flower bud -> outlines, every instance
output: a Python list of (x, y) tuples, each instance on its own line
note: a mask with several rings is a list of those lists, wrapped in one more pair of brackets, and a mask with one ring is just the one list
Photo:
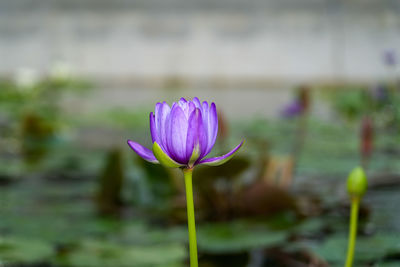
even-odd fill
[(347, 188), (348, 192), (351, 196), (362, 197), (366, 191), (367, 187), (367, 179), (364, 170), (360, 167), (356, 167), (358, 168), (353, 169), (351, 173), (349, 174), (347, 182)]

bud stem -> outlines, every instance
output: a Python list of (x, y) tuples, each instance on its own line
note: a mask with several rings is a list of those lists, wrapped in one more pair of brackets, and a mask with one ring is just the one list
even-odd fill
[(186, 168), (182, 170), (184, 175), (185, 180), (186, 194), (187, 207), (188, 227), (189, 239), (190, 261), (190, 267), (198, 267), (197, 251), (196, 232), (195, 226), (194, 203), (193, 198), (192, 179), (192, 175), (193, 169), (191, 168)]
[(358, 212), (359, 208), (360, 198), (359, 196), (354, 196), (352, 197), (351, 198), (351, 212), (350, 223), (349, 238), (348, 245), (347, 258), (345, 267), (351, 267), (353, 263), (355, 246), (356, 240), (357, 230)]

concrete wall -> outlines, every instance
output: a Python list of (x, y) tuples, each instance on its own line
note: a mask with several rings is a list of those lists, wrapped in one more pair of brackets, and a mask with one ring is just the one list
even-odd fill
[(400, 57), (400, 1), (396, 0), (277, 0), (273, 1), (251, 0), (113, 0), (2, 0), (0, 4), (0, 74), (10, 74), (22, 67), (31, 67), (45, 73), (56, 61), (64, 61), (74, 67), (75, 71), (84, 75), (126, 77), (155, 77), (174, 76), (194, 78), (221, 78), (229, 80), (235, 78), (256, 78), (281, 81), (299, 81), (321, 79), (335, 79), (372, 80), (384, 77), (388, 72), (382, 62), (382, 52), (387, 49), (395, 49)]

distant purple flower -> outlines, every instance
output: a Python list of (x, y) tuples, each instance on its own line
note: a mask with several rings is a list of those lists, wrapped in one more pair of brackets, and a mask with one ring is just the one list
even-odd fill
[(215, 143), (218, 131), (218, 120), (216, 107), (214, 103), (208, 104), (205, 100), (202, 104), (196, 96), (192, 101), (188, 101), (182, 97), (177, 103), (174, 102), (171, 107), (165, 102), (156, 104), (154, 113), (150, 112), (150, 129), (153, 145), (153, 149), (151, 150), (133, 141), (128, 140), (129, 145), (139, 156), (148, 161), (154, 163), (158, 163), (170, 167), (175, 167), (192, 168), (194, 165), (203, 164), (214, 166), (222, 164), (230, 159), (242, 145), (243, 141), (230, 152), (222, 156), (210, 158), (205, 158), (211, 151)]
[(388, 50), (384, 52), (383, 58), (384, 62), (387, 66), (391, 66), (392, 67), (396, 65), (397, 64), (397, 60), (395, 51), (393, 50)]
[(299, 100), (298, 102), (297, 100), (292, 102), (288, 105), (281, 111), (281, 115), (286, 118), (293, 118), (293, 117), (301, 115), (303, 112), (303, 107)]

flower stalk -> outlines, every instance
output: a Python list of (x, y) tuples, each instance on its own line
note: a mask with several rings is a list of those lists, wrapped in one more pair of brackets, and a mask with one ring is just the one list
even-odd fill
[(184, 168), (183, 171), (185, 182), (186, 195), (187, 207), (188, 229), (189, 239), (190, 263), (190, 267), (198, 267), (197, 243), (196, 238), (195, 220), (194, 207), (193, 195), (192, 180), (192, 176), (193, 168)]
[(348, 247), (346, 263), (345, 267), (351, 267), (353, 263), (355, 247), (357, 231), (358, 221), (358, 213), (359, 209), (360, 197), (353, 197), (351, 201), (351, 209), (350, 226), (348, 243)]

